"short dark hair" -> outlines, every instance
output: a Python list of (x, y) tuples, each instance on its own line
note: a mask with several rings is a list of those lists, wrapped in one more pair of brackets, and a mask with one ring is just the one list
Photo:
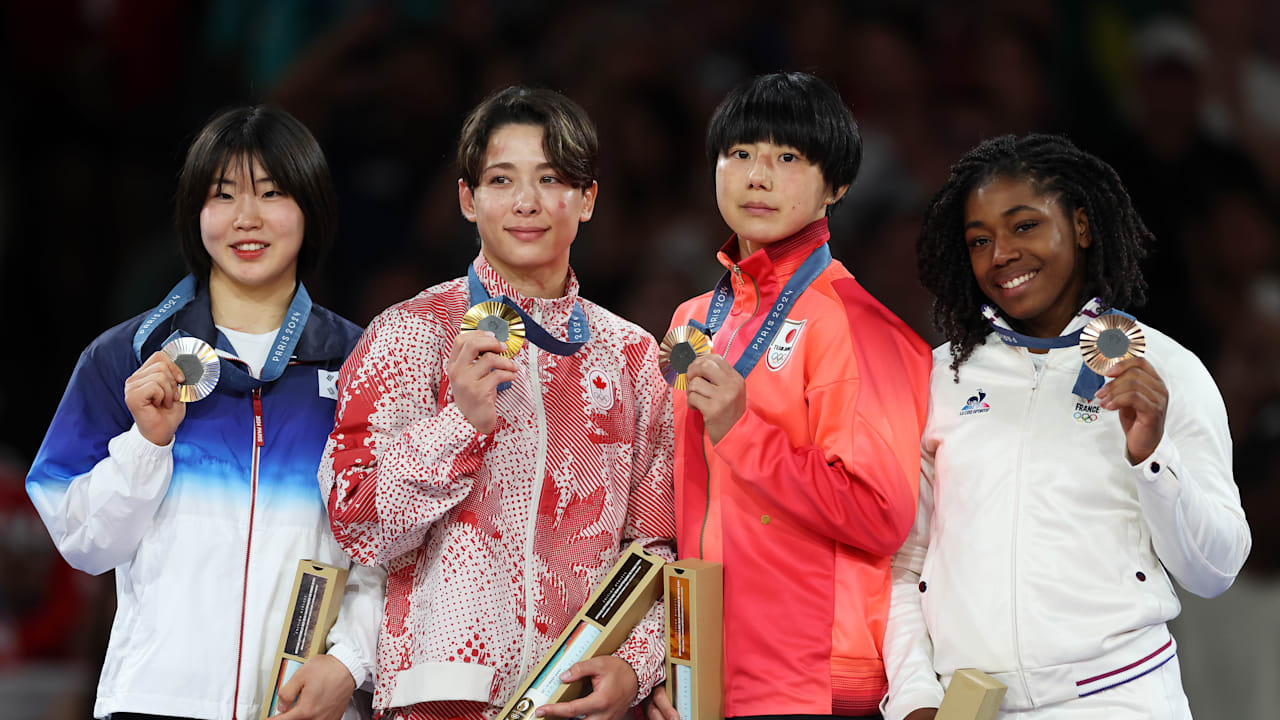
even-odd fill
[(587, 188), (597, 178), (599, 145), (596, 129), (585, 110), (564, 95), (548, 89), (512, 86), (491, 94), (471, 111), (463, 124), (457, 150), (457, 161), (463, 182), (473, 190), (478, 184), (492, 134), (500, 128), (510, 125), (532, 125), (543, 128), (543, 150), (551, 167), (574, 188)]
[(824, 81), (811, 74), (792, 72), (759, 76), (733, 89), (715, 110), (709, 124), (706, 141), (706, 154), (712, 165), (734, 144), (767, 141), (796, 148), (809, 160), (821, 168), (824, 179), (833, 190), (852, 184), (858, 173), (862, 157), (862, 142), (856, 121), (836, 91)]
[(225, 176), (233, 163), (245, 161), (251, 178), (255, 163), (261, 163), (279, 189), (297, 203), (304, 216), (304, 234), (297, 265), (299, 278), (308, 277), (319, 265), (331, 246), (337, 231), (337, 202), (326, 159), (317, 141), (305, 126), (284, 110), (266, 104), (229, 109), (216, 114), (200, 131), (189, 147), (179, 178), (175, 202), (175, 223), (183, 259), (189, 271), (205, 282), (209, 279), (211, 260), (201, 238), (199, 217), (214, 181)]
[(1108, 307), (1127, 309), (1145, 303), (1147, 286), (1139, 265), (1154, 237), (1140, 218), (1115, 170), (1102, 160), (1076, 147), (1066, 137), (1042, 134), (1006, 135), (987, 140), (965, 154), (951, 169), (949, 177), (930, 203), (917, 244), (917, 262), (920, 282), (934, 295), (933, 322), (951, 344), (952, 370), (956, 371), (992, 330), (981, 314), (981, 305), (991, 302), (981, 291), (972, 271), (964, 234), (965, 205), (971, 192), (996, 177), (1030, 181), (1038, 194), (1055, 196), (1068, 218), (1082, 208), (1088, 219), (1090, 245), (1085, 250), (1085, 276), (1079, 303), (1098, 296)]

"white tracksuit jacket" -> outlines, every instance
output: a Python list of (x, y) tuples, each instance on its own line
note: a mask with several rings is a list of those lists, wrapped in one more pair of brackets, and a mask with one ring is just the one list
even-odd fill
[[(1228, 589), (1251, 547), (1250, 536), (1232, 474), (1231, 445), (1224, 405), (1215, 383), (1198, 358), (1164, 334), (1145, 326), (1147, 357), (1170, 391), (1163, 437), (1153, 454), (1137, 467), (1128, 462), (1118, 413), (1071, 394), (1082, 361), (1078, 346), (1049, 351), (1039, 369), (1026, 349), (1005, 345), (993, 332), (960, 367), (958, 384), (950, 367), (949, 344), (935, 349), (928, 420), (922, 440), (922, 476), (916, 525), (894, 561), (894, 586), (884, 648), (890, 691), (882, 706), (887, 720), (898, 720), (917, 707), (937, 707), (955, 670), (965, 668), (983, 669), (1008, 686), (1002, 710), (1022, 710), (1070, 700), (1134, 679), (1165, 663), (1177, 651), (1165, 623), (1181, 609), (1168, 576), (1196, 595), (1212, 597)], [(1067, 332), (1080, 328), (1088, 319), (1078, 316)]]

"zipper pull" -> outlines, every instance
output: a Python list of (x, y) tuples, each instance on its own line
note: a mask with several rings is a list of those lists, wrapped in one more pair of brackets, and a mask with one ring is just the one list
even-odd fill
[(252, 392), (254, 416), (255, 443), (258, 448), (264, 446), (264, 438), (263, 415), (260, 388), (255, 388)]
[(744, 287), (744, 282), (742, 278), (742, 273), (739, 265), (733, 264), (732, 271), (734, 277), (734, 281), (737, 288), (740, 289)]

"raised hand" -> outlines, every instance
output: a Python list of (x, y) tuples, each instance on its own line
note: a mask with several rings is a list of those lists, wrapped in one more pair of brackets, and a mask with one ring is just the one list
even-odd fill
[(513, 361), (502, 356), (505, 344), (497, 340), (493, 333), (485, 331), (466, 331), (458, 335), (446, 364), (446, 374), (453, 390), (455, 403), (466, 418), (480, 433), (491, 433), (497, 425), (496, 401), (498, 384), (516, 379), (516, 366)]
[(124, 390), (125, 402), (140, 432), (149, 441), (158, 446), (168, 445), (185, 416), (186, 404), (178, 400), (179, 386), (184, 379), (183, 373), (173, 361), (162, 352), (155, 352), (125, 382)]
[(1150, 456), (1162, 438), (1169, 397), (1167, 388), (1156, 371), (1145, 358), (1131, 358), (1118, 364), (1105, 373), (1113, 379), (1101, 388), (1096, 395), (1102, 408), (1118, 411), (1122, 427), (1126, 437), (1126, 449), (1131, 463), (1136, 464), (1143, 462)]

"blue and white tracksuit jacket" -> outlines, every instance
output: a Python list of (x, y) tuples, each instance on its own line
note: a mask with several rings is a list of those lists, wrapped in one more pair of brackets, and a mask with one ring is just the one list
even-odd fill
[[(117, 607), (93, 715), (128, 712), (216, 719), (256, 719), (263, 703), (298, 561), (303, 558), (348, 568), (351, 561), (333, 539), (316, 479), (317, 465), (334, 420), (337, 370), (360, 336), (360, 328), (310, 302), (291, 361), (277, 379), (267, 383), (252, 377), (213, 323), (207, 292), (202, 286), (187, 305), (160, 320), (134, 344), (146, 313), (104, 332), (82, 353), (25, 485), (62, 556), (75, 568), (94, 574), (116, 570)], [(176, 330), (213, 344), (220, 356), (221, 380), (209, 398), (187, 404), (185, 417), (168, 447), (156, 446), (141, 436), (124, 401), (124, 382)], [(371, 677), (382, 604), (382, 577), (377, 570), (353, 567), (338, 620), (328, 637), (330, 654), (344, 663), (359, 686)]]

